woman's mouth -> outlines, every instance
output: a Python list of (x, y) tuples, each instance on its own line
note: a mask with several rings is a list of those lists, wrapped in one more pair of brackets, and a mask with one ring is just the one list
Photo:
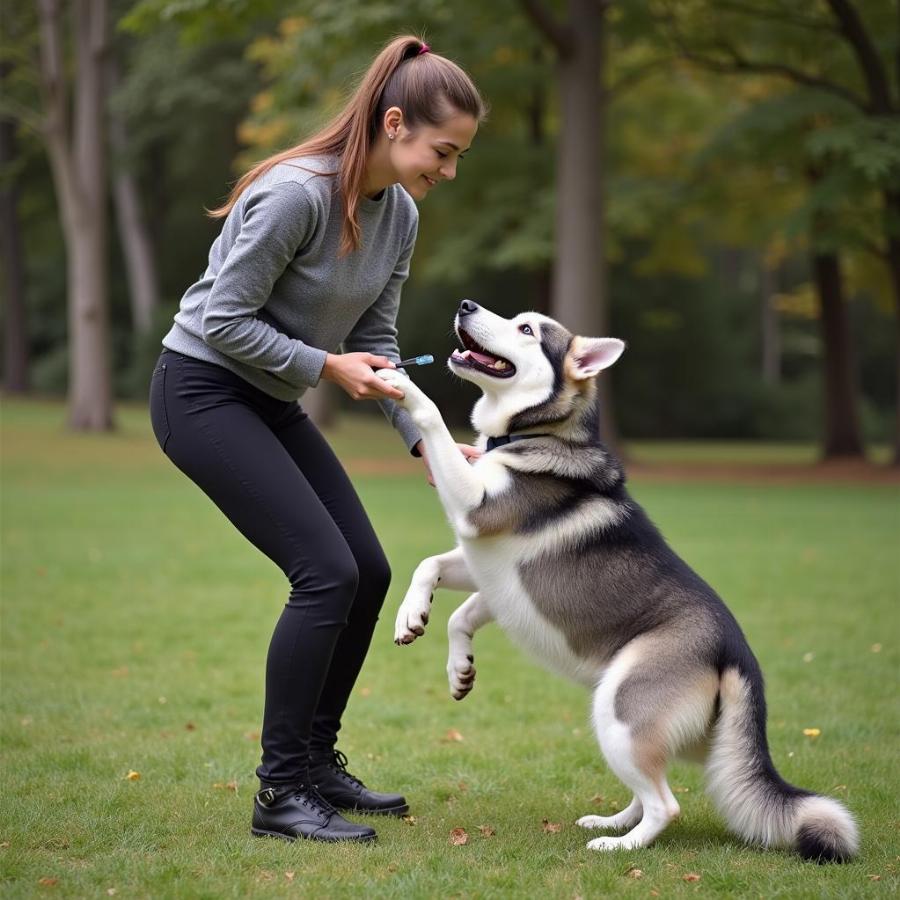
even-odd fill
[(430, 188), (437, 184), (436, 180), (431, 178), (428, 176), (423, 174), (421, 177), (426, 181)]

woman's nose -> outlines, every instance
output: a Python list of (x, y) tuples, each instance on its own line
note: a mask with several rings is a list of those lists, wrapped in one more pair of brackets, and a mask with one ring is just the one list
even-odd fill
[(456, 176), (456, 162), (454, 161), (451, 163), (446, 163), (440, 167), (441, 176), (446, 180), (453, 180)]

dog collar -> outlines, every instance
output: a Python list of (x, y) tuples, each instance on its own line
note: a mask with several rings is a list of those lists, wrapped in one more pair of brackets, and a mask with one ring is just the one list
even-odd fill
[(504, 435), (496, 437), (488, 437), (487, 442), (487, 452), (499, 447), (504, 446), (512, 442), (531, 438), (544, 437), (549, 437), (553, 435), (545, 433), (528, 433), (530, 434), (511, 435)]

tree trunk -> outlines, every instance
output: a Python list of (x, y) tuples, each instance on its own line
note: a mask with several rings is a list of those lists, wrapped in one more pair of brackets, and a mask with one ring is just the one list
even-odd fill
[(777, 291), (776, 273), (763, 261), (760, 267), (761, 340), (761, 375), (765, 384), (774, 385), (780, 383), (781, 369), (781, 344), (778, 313), (774, 302)]
[(896, 347), (895, 368), (896, 366), (895, 401), (896, 409), (894, 442), (892, 462), (893, 466), (900, 466), (900, 236), (895, 231), (900, 228), (900, 191), (885, 191), (887, 261), (896, 309), (895, 326)]
[[(127, 152), (127, 138), (125, 125), (120, 115), (110, 116), (110, 144), (113, 154), (113, 192), (119, 238), (125, 259), (133, 326), (137, 335), (145, 335), (150, 331), (159, 302), (159, 295), (155, 253), (145, 218), (137, 180), (125, 160)], [(118, 66), (111, 60), (108, 69), (107, 90), (111, 94), (119, 83)]]
[(823, 444), (823, 458), (827, 460), (850, 457), (859, 458), (865, 456), (860, 432), (855, 371), (839, 257), (835, 252), (814, 252), (812, 258), (813, 276), (820, 301), (823, 348), (825, 430)]
[(300, 401), (303, 409), (317, 427), (322, 428), (332, 427), (336, 424), (339, 395), (339, 388), (331, 382), (321, 379), (315, 387), (307, 390)]
[(11, 393), (24, 393), (28, 391), (28, 355), (27, 322), (25, 298), (25, 262), (18, 215), (18, 204), (19, 192), (14, 178), (8, 176), (9, 168), (16, 162), (16, 126), (14, 120), (0, 116), (0, 167), (3, 177), (3, 183), (0, 187), (0, 249), (2, 253), (4, 300), (4, 362), (3, 381), (5, 389)]
[(66, 242), (69, 345), (68, 424), (75, 430), (108, 430), (113, 427), (108, 305), (107, 244), (107, 179), (105, 129), (105, 56), (108, 49), (107, 0), (74, 0), (72, 15), (75, 53), (74, 120), (70, 131), (59, 0), (40, 0), (41, 34), (41, 72), (46, 115), (45, 132)]
[[(561, 26), (540, 0), (522, 0), (525, 11), (556, 49), (560, 107), (560, 122), (557, 143), (556, 250), (553, 278), (552, 315), (573, 332), (587, 336), (604, 336), (607, 329), (605, 227), (605, 163), (604, 126), (606, 103), (604, 84), (604, 45), (607, 3), (602, 0), (568, 0), (567, 22)], [(605, 372), (598, 380), (601, 408), (601, 436), (606, 443), (615, 446), (618, 441), (611, 404), (608, 376)]]

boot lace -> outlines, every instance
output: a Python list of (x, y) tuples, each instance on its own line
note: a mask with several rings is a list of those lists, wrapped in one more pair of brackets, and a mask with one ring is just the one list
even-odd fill
[(296, 798), (304, 800), (306, 804), (314, 809), (327, 815), (335, 814), (336, 810), (318, 791), (317, 786), (310, 783), (302, 783), (297, 785), (294, 795)]
[(340, 751), (336, 749), (333, 752), (333, 759), (330, 765), (346, 780), (354, 786), (366, 788), (362, 781), (347, 770), (347, 765), (348, 761), (346, 756)]

